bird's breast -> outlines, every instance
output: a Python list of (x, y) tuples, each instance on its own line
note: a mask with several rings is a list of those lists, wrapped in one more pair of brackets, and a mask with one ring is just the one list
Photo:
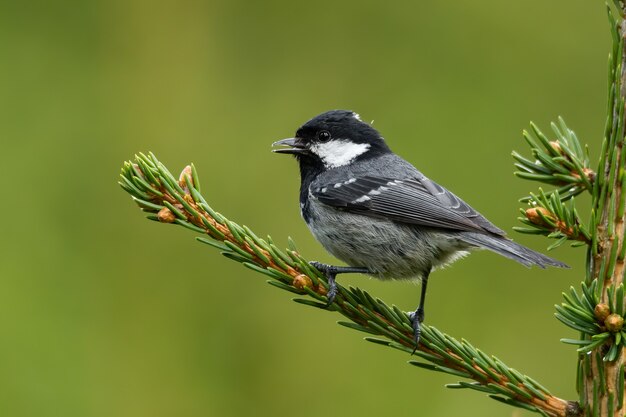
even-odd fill
[(310, 198), (302, 209), (302, 214), (311, 232), (327, 251), (350, 266), (365, 267), (373, 272), (372, 276), (383, 279), (419, 279), (432, 269), (450, 261), (467, 246), (457, 240), (427, 228), (420, 227), (343, 211), (325, 205)]

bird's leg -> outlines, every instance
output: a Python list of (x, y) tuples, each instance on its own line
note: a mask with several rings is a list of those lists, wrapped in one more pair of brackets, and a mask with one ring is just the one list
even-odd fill
[(412, 321), (412, 325), (414, 333), (415, 347), (413, 352), (414, 354), (419, 346), (419, 342), (421, 333), (421, 324), (424, 319), (424, 310), (426, 294), (429, 272), (422, 278), (421, 285), (421, 293), (420, 302), (418, 307), (415, 312), (410, 315)]
[(342, 273), (355, 273), (370, 274), (371, 272), (370, 270), (364, 267), (349, 267), (335, 266), (321, 263), (313, 260), (310, 264), (311, 265), (323, 273), (327, 277), (328, 283), (327, 301), (329, 306), (333, 303), (335, 298), (337, 294), (337, 286), (335, 280), (336, 275)]

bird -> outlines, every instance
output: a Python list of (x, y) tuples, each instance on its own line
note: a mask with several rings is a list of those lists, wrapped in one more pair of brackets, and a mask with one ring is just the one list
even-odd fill
[(327, 303), (331, 306), (337, 294), (336, 275), (343, 273), (360, 273), (384, 280), (412, 280), (422, 283), (418, 308), (409, 315), (412, 325), (415, 349), (419, 346), (421, 326), (425, 316), (425, 305), (428, 280), (432, 271), (443, 267), (465, 256), (475, 249), (486, 249), (528, 266), (569, 268), (566, 264), (519, 244), (508, 238), (506, 234), (460, 198), (424, 175), (411, 164), (393, 152), (381, 134), (355, 112), (348, 110), (331, 110), (314, 117), (297, 129), (294, 137), (280, 140), (272, 144), (274, 153), (293, 155), (298, 162), (301, 182), (299, 195), (301, 214), (311, 233), (330, 254), (348, 265), (340, 266), (311, 262), (328, 280)]

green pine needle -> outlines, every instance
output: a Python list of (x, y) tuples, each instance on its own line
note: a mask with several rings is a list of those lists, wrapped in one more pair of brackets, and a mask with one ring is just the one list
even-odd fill
[[(120, 184), (134, 199), (141, 209), (160, 222), (177, 224), (205, 236), (196, 238), (209, 247), (216, 248), (226, 257), (241, 263), (246, 267), (269, 278), (268, 283), (275, 287), (300, 296), (295, 302), (322, 310), (336, 311), (350, 321), (339, 321), (342, 326), (374, 336), (365, 338), (368, 341), (409, 353), (415, 349), (411, 322), (407, 314), (360, 289), (338, 286), (338, 294), (332, 306), (327, 306), (326, 291), (328, 284), (326, 277), (310, 265), (298, 252), (292, 239), (288, 238), (288, 248), (283, 251), (277, 248), (271, 238), (262, 240), (247, 227), (242, 227), (212, 210), (198, 189), (198, 173), (194, 166), (186, 167), (178, 181), (152, 153), (147, 156), (139, 153), (134, 162), (124, 163)], [(493, 398), (513, 406), (539, 411), (551, 416), (564, 416), (569, 403), (552, 395), (534, 380), (511, 368), (495, 357), (485, 354), (464, 340), (459, 341), (431, 326), (423, 325), (420, 347), (414, 354), (426, 362), (410, 360), (411, 364), (421, 368), (470, 379), (473, 383), (460, 383), (459, 387), (487, 393)], [(582, 323), (588, 317), (581, 311), (567, 309), (567, 314)]]

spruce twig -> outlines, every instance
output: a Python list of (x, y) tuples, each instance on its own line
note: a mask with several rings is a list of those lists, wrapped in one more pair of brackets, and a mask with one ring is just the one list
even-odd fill
[(574, 205), (574, 198), (571, 198), (568, 203), (564, 203), (558, 190), (553, 190), (546, 194), (541, 188), (538, 195), (531, 193), (528, 201), (532, 207), (525, 210), (521, 209), (523, 216), (518, 218), (527, 227), (514, 227), (514, 230), (523, 233), (544, 235), (548, 237), (557, 239), (557, 241), (549, 247), (549, 250), (555, 248), (568, 241), (573, 241), (572, 246), (591, 245), (591, 235), (588, 229), (583, 223), (578, 214)]
[(512, 155), (516, 161), (515, 166), (519, 169), (514, 174), (523, 179), (541, 182), (557, 188), (546, 191), (540, 188), (538, 194), (531, 193), (519, 201), (530, 204), (531, 208), (521, 210), (523, 217), (518, 218), (526, 227), (515, 227), (514, 230), (523, 233), (544, 235), (558, 240), (548, 248), (553, 249), (568, 241), (572, 241), (574, 246), (591, 244), (591, 234), (580, 218), (575, 208), (574, 197), (585, 191), (592, 193), (597, 174), (590, 167), (590, 159), (587, 145), (583, 148), (573, 130), (568, 127), (563, 119), (559, 117), (558, 123), (552, 123), (551, 126), (556, 138), (551, 140), (532, 122), (530, 132), (524, 130), (523, 135), (530, 148), (534, 161), (526, 158), (514, 151)]
[[(531, 207), (521, 211), (523, 227), (515, 228), (519, 232), (544, 235), (557, 240), (551, 248), (567, 242), (587, 248), (587, 276), (579, 292), (573, 288), (563, 294), (564, 302), (556, 307), (555, 318), (581, 334), (579, 339), (561, 339), (565, 343), (577, 345), (578, 365), (577, 384), (579, 402), (566, 401), (554, 396), (539, 383), (511, 368), (495, 357), (484, 353), (464, 340), (459, 341), (430, 326), (424, 325), (420, 347), (415, 353), (422, 361), (411, 360), (410, 364), (429, 370), (442, 372), (470, 380), (447, 385), (454, 389), (469, 389), (486, 393), (495, 400), (550, 416), (623, 417), (626, 406), (624, 391), (626, 352), (626, 302), (624, 290), (626, 247), (626, 153), (624, 146), (626, 87), (626, 53), (624, 43), (626, 36), (626, 7), (623, 0), (612, 0), (609, 16), (613, 46), (609, 59), (608, 113), (600, 160), (595, 172), (591, 167), (588, 149), (582, 146), (573, 130), (568, 127), (562, 118), (552, 125), (553, 137), (549, 138), (534, 123), (523, 135), (531, 150), (530, 159), (514, 152), (519, 177), (549, 185), (549, 189), (530, 194), (520, 200)], [(193, 166), (186, 167), (178, 180), (152, 155), (140, 155), (123, 167), (120, 184), (133, 198), (150, 219), (179, 225), (207, 236), (198, 240), (222, 251), (223, 255), (271, 278), (267, 283), (300, 296), (293, 301), (306, 305), (335, 311), (348, 319), (338, 324), (372, 335), (365, 340), (409, 353), (413, 351), (412, 328), (407, 314), (359, 289), (340, 287), (335, 303), (329, 307), (325, 296), (328, 286), (325, 276), (307, 263), (289, 238), (289, 249), (279, 250), (270, 237), (261, 239), (245, 226), (240, 226), (214, 211), (201, 196), (197, 172)], [(587, 224), (580, 218), (575, 205), (575, 197), (586, 192), (591, 195), (591, 211)]]
[[(551, 126), (556, 138), (551, 140), (533, 123), (531, 123), (531, 131), (524, 131), (523, 135), (530, 147), (534, 161), (528, 159), (514, 151), (512, 155), (516, 161), (515, 166), (520, 170), (514, 174), (518, 177), (560, 187), (552, 192), (558, 192), (560, 201), (565, 201), (585, 191), (591, 192), (596, 173), (590, 167), (588, 147), (583, 148), (574, 132), (566, 124), (563, 118), (559, 117), (558, 124), (552, 122)], [(532, 196), (521, 199), (527, 203), (532, 200)]]
[(586, 416), (623, 416), (626, 409), (626, 400), (624, 394), (624, 368), (626, 361), (623, 327), (623, 317), (625, 302), (623, 285), (624, 281), (625, 231), (626, 178), (625, 173), (626, 153), (623, 148), (625, 119), (624, 110), (626, 95), (626, 57), (624, 41), (626, 30), (624, 2), (615, 2), (618, 12), (616, 17), (609, 7), (608, 11), (613, 47), (609, 59), (609, 90), (606, 128), (596, 179), (593, 185), (590, 227), (592, 241), (587, 252), (587, 268), (586, 286), (592, 289), (597, 302), (594, 311), (599, 327), (594, 334), (583, 332), (582, 339), (589, 342), (586, 354), (580, 356), (578, 365), (579, 375), (577, 387), (580, 395), (580, 403)]
[[(133, 162), (126, 162), (122, 170), (120, 185), (130, 194), (149, 219), (165, 223), (173, 223), (207, 236), (198, 240), (221, 251), (224, 256), (239, 262), (250, 269), (270, 277), (269, 284), (299, 296), (294, 301), (306, 305), (334, 311), (348, 319), (338, 324), (376, 337), (366, 336), (367, 341), (399, 350), (409, 354), (414, 350), (413, 332), (409, 315), (394, 306), (390, 306), (360, 289), (339, 287), (339, 292), (332, 306), (327, 306), (326, 295), (328, 284), (325, 276), (310, 265), (296, 250), (291, 240), (289, 249), (280, 250), (269, 236), (265, 239), (260, 238), (248, 228), (234, 223), (212, 209), (201, 194), (196, 170), (193, 165), (186, 167), (177, 180), (153, 154), (139, 154)], [(423, 360), (410, 360), (410, 364), (424, 369), (446, 373), (473, 381), (447, 385), (455, 389), (469, 389), (485, 393), (491, 398), (510, 405), (538, 412), (543, 415), (559, 417), (574, 416), (578, 411), (577, 403), (558, 398), (533, 379), (508, 366), (496, 357), (484, 353), (465, 340), (459, 341), (431, 326), (423, 325), (420, 347), (414, 354)]]
[[(626, 89), (626, 56), (624, 41), (626, 35), (625, 6), (623, 1), (613, 1), (619, 13), (616, 17), (609, 6), (608, 11), (613, 47), (609, 59), (608, 113), (602, 150), (597, 171), (591, 171), (587, 147), (583, 149), (573, 131), (561, 120), (552, 126), (557, 139), (551, 141), (532, 123), (530, 132), (524, 132), (524, 137), (530, 146), (534, 161), (513, 153), (519, 171), (517, 175), (523, 178), (541, 182), (557, 188), (524, 197), (521, 201), (529, 203), (532, 207), (522, 211), (524, 217), (520, 218), (525, 227), (515, 229), (525, 233), (541, 234), (558, 239), (552, 248), (568, 241), (587, 247), (587, 276), (580, 293), (573, 288), (563, 294), (565, 301), (556, 308), (556, 319), (580, 333), (580, 339), (561, 339), (565, 343), (579, 346), (577, 386), (582, 415), (586, 417), (622, 417), (626, 408), (626, 399), (624, 393), (624, 367), (626, 363), (626, 333), (624, 327), (626, 304), (624, 289), (626, 246), (625, 238), (626, 210), (626, 153), (623, 148), (624, 140)], [(583, 224), (575, 207), (574, 197), (586, 190), (591, 196), (591, 214), (587, 227)]]

